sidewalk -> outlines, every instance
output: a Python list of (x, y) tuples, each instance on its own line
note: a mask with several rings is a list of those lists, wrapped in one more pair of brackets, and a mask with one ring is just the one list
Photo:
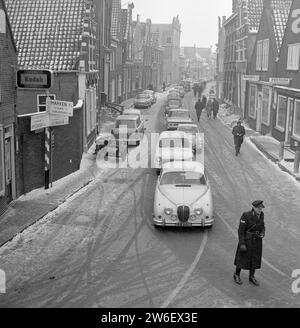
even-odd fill
[[(294, 165), (295, 153), (291, 150), (285, 147), (284, 151), (283, 160), (280, 161), (279, 155), (280, 149), (280, 142), (274, 138), (268, 135), (264, 136), (257, 132), (251, 129), (245, 124), (246, 132), (247, 139), (251, 142), (270, 160), (279, 166), (281, 170), (291, 175), (296, 181), (300, 182), (300, 174), (294, 173)], [(241, 117), (231, 112), (231, 108), (221, 104), (218, 117), (224, 125), (228, 127), (231, 130), (238, 120)]]
[[(46, 190), (43, 188), (36, 189), (27, 194), (22, 196), (9, 205), (8, 209), (0, 218), (0, 247), (4, 244), (11, 240), (18, 234), (44, 217), (44, 216), (58, 208), (61, 204), (65, 203), (68, 199), (91, 183), (96, 178), (94, 177), (105, 172), (103, 169), (97, 167), (95, 163), (95, 155), (93, 155), (95, 144), (89, 151), (83, 155), (80, 170), (53, 183), (53, 188)], [(132, 107), (133, 99), (129, 99), (121, 104), (126, 108)]]

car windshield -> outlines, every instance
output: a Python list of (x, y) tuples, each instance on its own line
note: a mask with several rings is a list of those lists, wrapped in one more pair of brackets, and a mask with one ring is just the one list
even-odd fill
[(181, 103), (177, 100), (169, 100), (168, 105), (171, 106), (179, 106), (180, 104)]
[(189, 140), (186, 138), (165, 138), (161, 140), (160, 139), (159, 146), (161, 148), (189, 148)]
[(179, 131), (181, 131), (191, 133), (199, 133), (198, 128), (196, 127), (191, 126), (191, 127), (186, 126), (182, 126), (180, 127), (179, 125), (178, 130)]
[(135, 121), (133, 120), (120, 120), (116, 122), (116, 127), (118, 128), (122, 127), (127, 128), (135, 128)]
[(178, 111), (174, 112), (171, 111), (169, 114), (169, 117), (176, 118), (174, 117), (178, 118), (182, 118), (189, 119), (189, 113), (187, 112)]
[(206, 180), (204, 175), (199, 172), (187, 171), (185, 172), (168, 172), (164, 174), (163, 175), (160, 182), (160, 185), (206, 185)]
[(138, 95), (136, 99), (145, 99), (149, 98), (149, 95), (145, 94), (141, 94), (139, 95)]

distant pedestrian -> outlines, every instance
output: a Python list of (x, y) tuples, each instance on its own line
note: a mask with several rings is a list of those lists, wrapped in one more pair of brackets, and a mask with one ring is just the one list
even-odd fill
[(166, 84), (167, 83), (163, 82), (163, 92), (165, 92), (166, 88)]
[(245, 129), (242, 125), (242, 121), (240, 119), (237, 123), (237, 125), (233, 128), (232, 133), (234, 136), (234, 140), (236, 156), (237, 156), (240, 154), (240, 150), (244, 140), (244, 137), (246, 133)]
[(237, 267), (233, 276), (234, 280), (237, 284), (241, 285), (242, 283), (240, 276), (242, 269), (249, 270), (249, 281), (256, 286), (259, 286), (259, 284), (255, 277), (255, 271), (261, 268), (262, 256), (262, 241), (265, 235), (265, 228), (263, 208), (265, 208), (263, 201), (257, 200), (252, 203), (253, 208), (250, 212), (246, 212), (241, 216), (238, 232), (239, 240), (235, 258), (234, 265)]
[(204, 107), (205, 109), (207, 102), (207, 98), (204, 94), (202, 97), (203, 108)]
[(219, 102), (215, 99), (217, 98), (214, 98), (213, 103), (213, 118), (216, 119), (219, 111)]
[(199, 122), (201, 117), (201, 116), (203, 108), (204, 108), (200, 98), (199, 98), (195, 105), (196, 112), (198, 120)]
[(206, 110), (208, 119), (211, 119), (212, 110), (213, 108), (213, 104), (211, 99), (209, 99), (206, 105)]
[(203, 89), (202, 85), (199, 85), (198, 88), (197, 92), (198, 90), (198, 97), (200, 100), (202, 95)]

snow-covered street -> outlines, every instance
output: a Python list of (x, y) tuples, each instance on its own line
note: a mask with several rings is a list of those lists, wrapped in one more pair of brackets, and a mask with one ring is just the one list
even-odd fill
[[(212, 229), (178, 230), (174, 229), (156, 230), (152, 223), (154, 193), (157, 176), (155, 169), (107, 169), (96, 177), (94, 181), (46, 217), (26, 230), (0, 249), (0, 268), (5, 271), (7, 279), (7, 292), (0, 297), (0, 307), (143, 307), (173, 307), (182, 308), (221, 307), (300, 307), (300, 295), (292, 292), (292, 272), (300, 267), (300, 219), (300, 184), (269, 161), (249, 142), (243, 144), (240, 157), (234, 157), (233, 135), (219, 120), (208, 120), (204, 112), (201, 118), (201, 132), (205, 133), (205, 164), (213, 193), (216, 222)], [(251, 209), (251, 203), (257, 199), (263, 199), (265, 204), (266, 236), (264, 240), (263, 265), (256, 275), (261, 284), (259, 288), (249, 284), (247, 272), (242, 272), (243, 286), (237, 286), (232, 279), (234, 268), (233, 262), (238, 240), (237, 229), (242, 213)], [(151, 109), (144, 110), (147, 134), (164, 131), (165, 122), (161, 106), (164, 99), (162, 95)], [(189, 92), (184, 99), (184, 107), (189, 108), (195, 119), (194, 104), (195, 100)]]

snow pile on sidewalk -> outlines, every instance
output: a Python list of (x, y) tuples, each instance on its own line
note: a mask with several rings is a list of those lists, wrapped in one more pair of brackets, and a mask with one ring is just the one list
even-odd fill
[(233, 127), (236, 123), (241, 117), (241, 116), (235, 113), (234, 112), (234, 108), (231, 106), (227, 104), (221, 104), (220, 107), (219, 112), (219, 116), (221, 116), (225, 124), (230, 126)]

